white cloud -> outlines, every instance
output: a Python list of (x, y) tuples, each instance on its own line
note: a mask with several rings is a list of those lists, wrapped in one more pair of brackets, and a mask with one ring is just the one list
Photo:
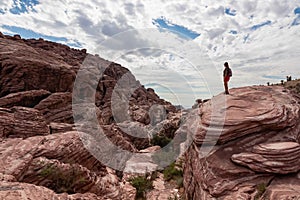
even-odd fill
[[(43, 0), (30, 11), (19, 15), (14, 15), (8, 12), (14, 5), (12, 0), (1, 0), (0, 5), (0, 10), (6, 10), (5, 14), (0, 14), (0, 26), (5, 25), (17, 26), (33, 30), (41, 34), (67, 38), (71, 41), (77, 41), (90, 52), (99, 54), (107, 59), (117, 59), (110, 57), (115, 55), (117, 50), (119, 56), (126, 54), (123, 58), (117, 57), (118, 61), (126, 67), (131, 68), (144, 85), (149, 82), (145, 67), (160, 66), (160, 80), (160, 84), (169, 83), (172, 78), (176, 84), (175, 75), (163, 78), (168, 75), (164, 72), (163, 66), (171, 65), (193, 81), (192, 86), (203, 85), (200, 80), (197, 84), (198, 77), (188, 65), (184, 65), (185, 61), (176, 56), (172, 60), (168, 60), (170, 55), (159, 53), (154, 54), (146, 47), (157, 46), (175, 46), (173, 50), (178, 51), (182, 57), (188, 56), (175, 47), (193, 41), (185, 41), (177, 38), (168, 32), (161, 34), (161, 38), (153, 38), (150, 33), (145, 32), (145, 28), (157, 28), (152, 24), (152, 20), (164, 16), (173, 24), (177, 24), (201, 34), (194, 42), (204, 49), (211, 60), (199, 63), (201, 67), (210, 62), (215, 64), (218, 74), (214, 75), (221, 80), (220, 75), (223, 69), (223, 61), (229, 61), (233, 68), (234, 76), (231, 81), (232, 86), (237, 86), (253, 84), (264, 84), (268, 81), (272, 82), (272, 79), (265, 79), (264, 75), (284, 76), (290, 74), (300, 78), (298, 67), (300, 48), (299, 36), (300, 32), (300, 26), (290, 26), (295, 18), (294, 9), (300, 6), (298, 0), (268, 0), (264, 1), (250, 0), (201, 1), (193, 0), (183, 2), (175, 0), (164, 1), (154, 0), (137, 1), (121, 0), (103, 0), (99, 1), (93, 0), (66, 0), (62, 1), (54, 0)], [(133, 29), (137, 29), (126, 36), (110, 38), (110, 43), (103, 43), (106, 50), (99, 53), (99, 44), (114, 35)], [(134, 55), (126, 55), (130, 49), (137, 46), (146, 48), (135, 52)], [(264, 23), (271, 20), (271, 24), (251, 31), (252, 26)], [(225, 7), (236, 11), (234, 16), (224, 14)], [(184, 102), (184, 104), (192, 104), (194, 100)], [(235, 30), (238, 34), (230, 34), (231, 30)], [(187, 53), (197, 54), (190, 49)], [(244, 40), (245, 36), (249, 36), (245, 44)], [(220, 92), (223, 88), (219, 88), (214, 92)], [(0, 31), (6, 31), (1, 27)]]

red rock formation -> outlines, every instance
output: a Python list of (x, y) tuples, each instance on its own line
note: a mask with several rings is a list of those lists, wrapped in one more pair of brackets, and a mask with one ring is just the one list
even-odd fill
[(41, 100), (46, 98), (47, 97), (51, 94), (49, 91), (43, 90), (30, 90), (32, 91), (27, 91), (15, 93), (10, 94), (4, 97), (0, 98), (0, 107), (9, 108), (15, 106), (29, 107), (33, 107), (38, 104)]
[(275, 143), (271, 143), (261, 144), (254, 146), (252, 152), (245, 152), (238, 154), (232, 155), (232, 159), (235, 163), (246, 166), (250, 168), (254, 171), (259, 172), (281, 174), (285, 174), (294, 173), (300, 171), (300, 147), (299, 143), (293, 142), (277, 142)]
[(35, 109), (22, 107), (2, 108), (0, 106), (0, 140), (4, 138), (14, 138), (18, 137), (23, 138), (27, 138), (32, 136), (41, 135), (48, 135), (50, 132), (49, 128), (44, 118), (39, 111)]
[[(295, 197), (299, 198), (300, 194), (296, 192), (289, 194), (289, 189), (278, 192), (278, 186), (272, 186), (274, 184), (272, 180), (280, 174), (287, 174), (299, 172), (299, 156), (300, 110), (299, 99), (290, 92), (281, 87), (245, 87), (231, 90), (231, 94), (226, 96), (222, 94), (215, 97), (209, 101), (201, 104), (199, 118), (194, 119), (197, 124), (197, 128), (187, 130), (192, 138), (192, 143), (185, 155), (186, 160), (184, 172), (184, 184), (188, 199), (256, 199), (261, 195), (257, 188), (260, 185), (264, 185), (270, 192), (266, 195), (274, 200), (278, 197), (285, 197), (284, 199)], [(210, 146), (203, 141), (210, 143), (217, 142), (209, 154), (204, 151), (210, 151)], [(224, 113), (224, 128), (222, 125), (221, 113)], [(225, 104), (220, 100), (225, 97)], [(293, 177), (300, 182), (299, 177)], [(216, 110), (212, 113), (213, 105)], [(220, 130), (220, 137), (216, 133)], [(211, 121), (211, 116), (213, 116), (214, 121)], [(270, 183), (272, 187), (268, 189)]]
[[(153, 90), (144, 88), (127, 69), (118, 64), (87, 54), (85, 49), (81, 50), (71, 49), (70, 47), (41, 39), (37, 40), (33, 39), (26, 40), (18, 36), (11, 37), (0, 34), (0, 198), (11, 199), (19, 199), (26, 196), (31, 199), (103, 199), (133, 199), (136, 191), (128, 182), (122, 182), (116, 175), (115, 171), (106, 167), (101, 163), (83, 145), (89, 145), (95, 149), (103, 144), (100, 136), (96, 134), (94, 127), (87, 127), (84, 120), (80, 121), (85, 132), (76, 132), (74, 122), (72, 108), (72, 97), (74, 82), (80, 68), (90, 62), (96, 62), (97, 66), (108, 66), (98, 81), (95, 73), (88, 74), (87, 80), (96, 80), (95, 96), (93, 97), (95, 101), (94, 105), (81, 105), (86, 111), (95, 107), (97, 119), (105, 135), (111, 143), (128, 152), (134, 152), (149, 146), (149, 137), (138, 139), (125, 133), (115, 122), (132, 121), (131, 132), (150, 123), (149, 111), (153, 105), (162, 105), (166, 111), (171, 117), (176, 110), (174, 106), (158, 97)], [(135, 86), (129, 95), (125, 107), (121, 101), (113, 102), (112, 97), (114, 92), (118, 94), (115, 88), (125, 76), (128, 86)], [(116, 159), (112, 152), (102, 152), (112, 163)], [(129, 157), (121, 157), (120, 165), (124, 167)], [(88, 95), (92, 86), (88, 85), (83, 90), (84, 95)], [(113, 105), (118, 115), (114, 116), (112, 109)], [(128, 114), (124, 119), (120, 113)], [(92, 140), (83, 142), (86, 137)], [(1, 187), (5, 187), (5, 191), (1, 191)], [(55, 194), (61, 192), (68, 192), (63, 194)]]

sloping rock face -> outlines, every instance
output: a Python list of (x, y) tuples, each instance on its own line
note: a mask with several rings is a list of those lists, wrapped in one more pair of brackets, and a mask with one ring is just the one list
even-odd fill
[(176, 108), (156, 95), (153, 90), (144, 88), (134, 77), (129, 70), (116, 63), (110, 62), (98, 57), (87, 54), (85, 50), (76, 50), (63, 45), (42, 40), (26, 40), (8, 36), (4, 36), (0, 41), (0, 105), (3, 107), (10, 107), (15, 105), (29, 107), (35, 107), (42, 112), (48, 122), (51, 121), (63, 123), (72, 123), (72, 108), (71, 110), (73, 85), (77, 73), (85, 59), (94, 60), (99, 63), (104, 64), (105, 67), (103, 75), (100, 79), (97, 88), (95, 101), (96, 105), (101, 111), (100, 115), (102, 124), (109, 124), (115, 122), (111, 109), (111, 100), (114, 89), (119, 79), (126, 75), (130, 76), (132, 81), (136, 86), (130, 98), (129, 107), (128, 111), (133, 121), (138, 121), (144, 124), (150, 124), (150, 118), (148, 113), (152, 105), (158, 104), (164, 105), (167, 112), (175, 112)]
[(37, 135), (46, 135), (50, 133), (50, 131), (44, 118), (39, 111), (35, 109), (22, 107), (2, 108), (0, 106), (0, 125), (1, 123), (0, 130), (0, 135), (1, 139), (6, 138), (18, 137), (25, 138)]
[[(184, 183), (187, 199), (259, 199), (263, 194), (269, 199), (287, 199), (300, 198), (299, 190), (290, 192), (294, 186), (299, 187), (300, 178), (295, 173), (300, 171), (299, 165), (300, 153), (299, 155), (300, 115), (300, 99), (289, 91), (281, 87), (274, 87), (255, 86), (233, 89), (230, 91), (230, 95), (218, 95), (211, 100), (201, 104), (198, 111), (199, 117), (196, 128), (188, 130), (192, 143), (185, 155), (186, 161), (184, 171)], [(285, 181), (290, 182), (281, 191), (280, 187)], [(292, 181), (288, 181), (288, 177), (292, 177)], [(287, 174), (286, 177), (281, 174)]]
[[(136, 191), (128, 182), (121, 182), (120, 174), (105, 166), (88, 151), (85, 145), (90, 145), (93, 149), (98, 149), (101, 139), (99, 135), (91, 135), (96, 133), (92, 127), (86, 127), (82, 119), (83, 131), (76, 131), (72, 109), (72, 97), (75, 78), (84, 63), (87, 56), (93, 60), (103, 64), (107, 67), (104, 71), (103, 75), (97, 83), (93, 106), (96, 111), (96, 120), (107, 138), (116, 146), (129, 152), (136, 152), (149, 146), (149, 138), (146, 132), (143, 137), (137, 139), (126, 132), (141, 129), (153, 122), (150, 113), (153, 106), (161, 105), (166, 115), (161, 120), (170, 119), (165, 124), (174, 124), (171, 119), (177, 110), (174, 106), (157, 96), (153, 90), (144, 88), (134, 77), (129, 70), (115, 63), (107, 61), (99, 57), (87, 54), (85, 50), (72, 49), (64, 45), (42, 40), (25, 40), (18, 36), (13, 37), (0, 34), (0, 199), (85, 199), (89, 200), (98, 199), (134, 199)], [(130, 77), (129, 83), (135, 86), (128, 97), (127, 102), (116, 102), (112, 101), (114, 91), (117, 84), (125, 75)], [(88, 95), (90, 84), (82, 91), (84, 95)], [(130, 124), (130, 128), (120, 127), (117, 123)], [(83, 142), (83, 138), (94, 138), (87, 144)], [(115, 105), (115, 112), (119, 114), (117, 120), (112, 109)], [(121, 163), (125, 163), (130, 158), (124, 157)], [(122, 118), (122, 113), (128, 113), (127, 118)], [(117, 160), (113, 155), (107, 159)]]
[(252, 153), (245, 153), (235, 154), (231, 157), (233, 162), (246, 166), (257, 172), (267, 172), (281, 174), (285, 174), (294, 173), (300, 171), (300, 147), (299, 143), (293, 142), (278, 142), (274, 143), (260, 144), (253, 147)]

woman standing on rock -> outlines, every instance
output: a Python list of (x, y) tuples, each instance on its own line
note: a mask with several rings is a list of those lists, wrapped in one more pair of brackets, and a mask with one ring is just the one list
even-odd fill
[(223, 72), (224, 84), (225, 89), (225, 93), (226, 95), (229, 94), (228, 87), (228, 83), (230, 79), (231, 75), (232, 77), (232, 72), (230, 68), (229, 69), (229, 65), (228, 62), (225, 62), (224, 65), (225, 68)]

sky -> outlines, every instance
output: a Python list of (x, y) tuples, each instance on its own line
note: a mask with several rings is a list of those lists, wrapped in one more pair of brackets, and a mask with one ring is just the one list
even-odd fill
[(226, 0), (220, 1), (198, 0), (181, 1), (177, 0), (145, 0), (141, 1), (115, 0), (58, 0), (1, 0), (0, 5), (0, 32), (11, 35), (19, 34), (24, 38), (43, 38), (68, 45), (75, 48), (86, 48), (88, 52), (121, 64), (125, 67), (129, 68), (139, 81), (147, 87), (154, 88), (159, 95), (175, 104), (191, 107), (197, 99), (211, 98), (223, 91), (222, 78), (223, 64), (226, 60), (232, 69), (233, 75), (229, 87), (237, 87), (281, 82), (288, 74), (295, 78), (300, 78), (299, 66), (300, 50), (300, 0)]

